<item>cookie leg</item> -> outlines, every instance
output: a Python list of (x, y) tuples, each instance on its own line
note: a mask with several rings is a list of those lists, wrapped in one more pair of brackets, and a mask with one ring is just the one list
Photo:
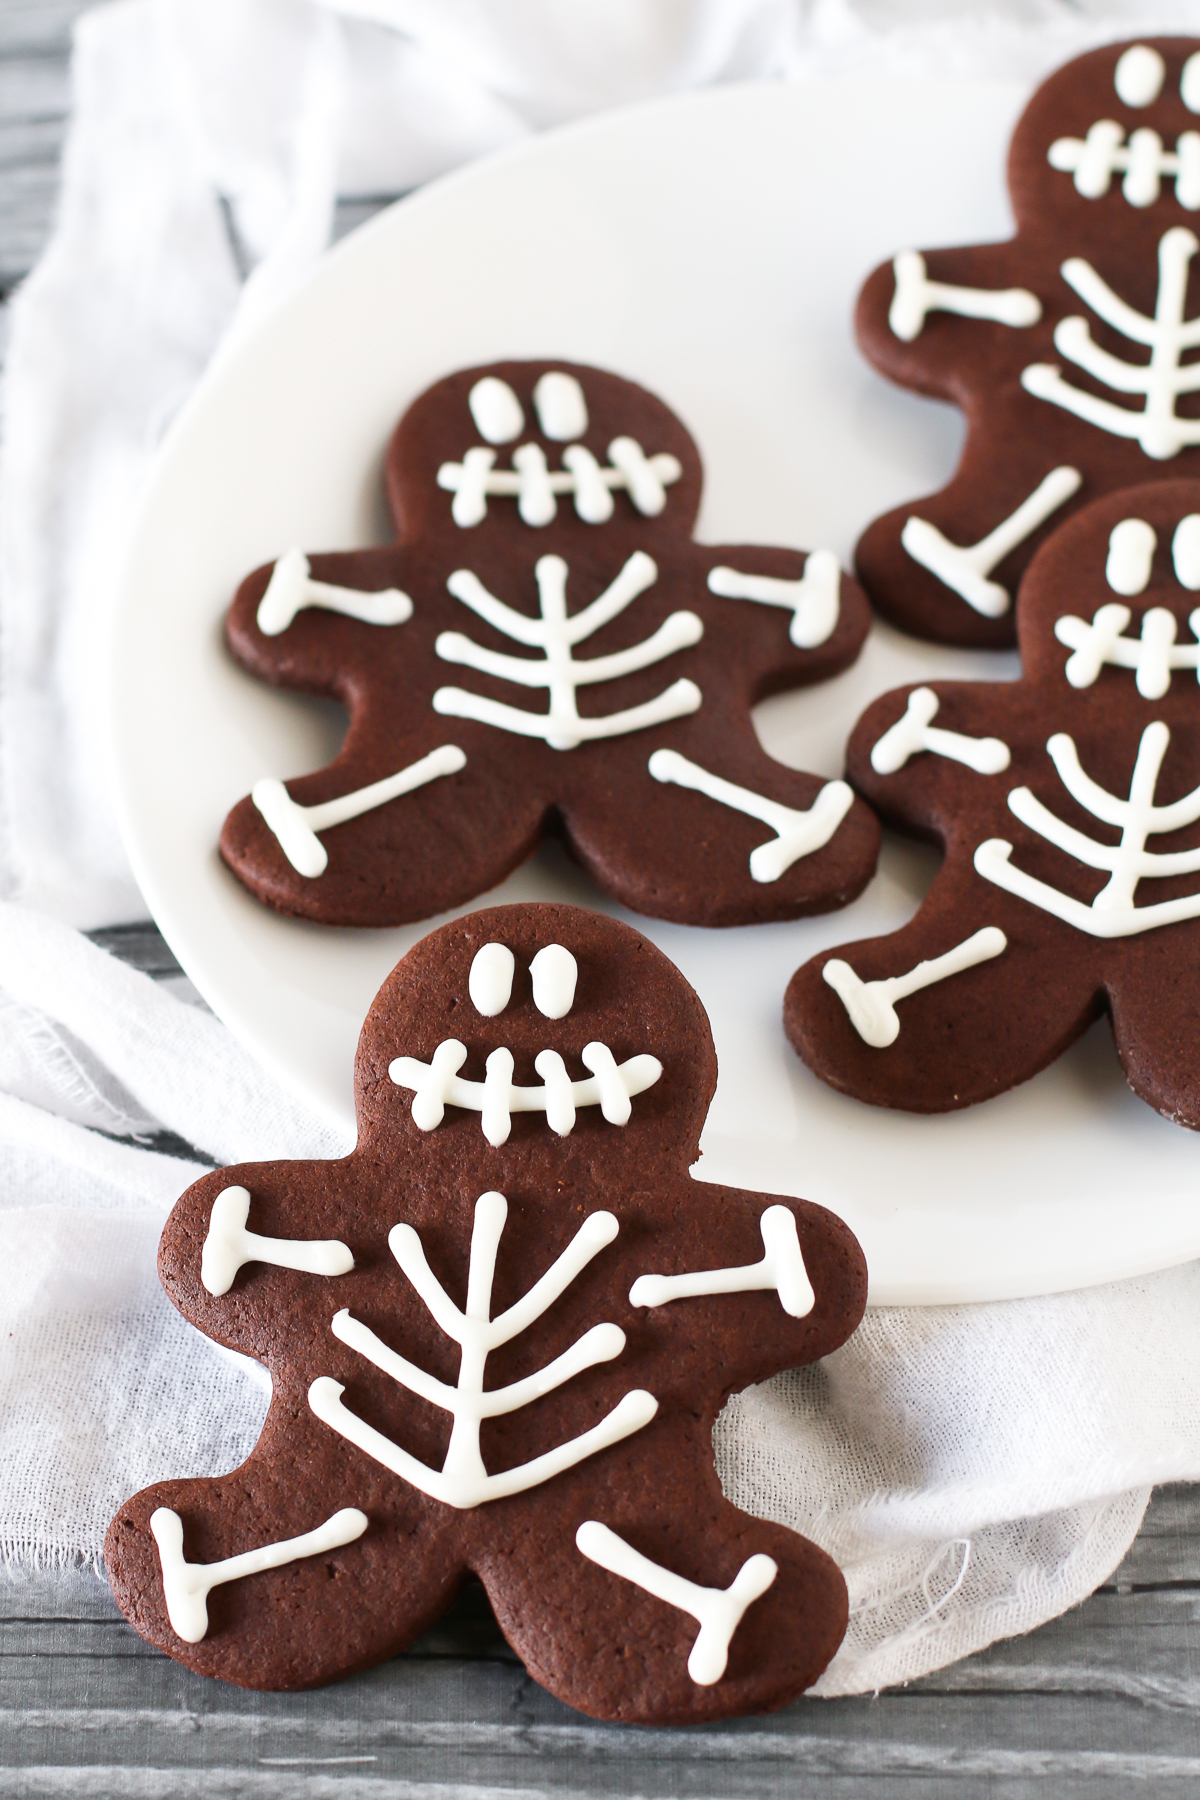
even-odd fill
[(581, 1485), (569, 1507), (558, 1506), (537, 1537), (523, 1538), (519, 1551), (478, 1566), (499, 1623), (532, 1676), (560, 1698), (592, 1716), (630, 1723), (689, 1723), (775, 1709), (793, 1700), (820, 1675), (842, 1639), (847, 1619), (846, 1587), (838, 1567), (819, 1548), (786, 1528), (750, 1518), (723, 1499), (712, 1473), (698, 1474), (694, 1454), (675, 1462), (669, 1449), (641, 1447), (625, 1474)]
[(646, 732), (628, 758), (624, 781), (563, 811), (573, 853), (607, 891), (640, 913), (688, 924), (726, 926), (799, 917), (840, 908), (858, 896), (874, 872), (881, 832), (870, 808), (846, 784), (788, 768), (765, 754), (751, 729), (729, 720), (718, 749), (677, 734), (676, 746), (658, 741), (669, 734)]
[(105, 1564), (115, 1598), (136, 1631), (164, 1652), (193, 1669), (252, 1689), (291, 1690), (321, 1685), (392, 1656), (426, 1629), (448, 1605), (464, 1571), (444, 1547), (390, 1513), (375, 1490), (347, 1496), (251, 1463), (223, 1479), (164, 1482), (142, 1491), (119, 1510), (106, 1535)]
[(791, 1043), (811, 1069), (834, 1088), (871, 1104), (928, 1113), (958, 1109), (991, 1098), (1026, 1080), (1058, 1058), (1102, 1010), (1104, 993), (1089, 968), (1091, 944), (1071, 929), (999, 894), (985, 912), (925, 910), (909, 926), (889, 936), (840, 946), (813, 959), (794, 974), (785, 995), (784, 1022)]
[(1179, 940), (1189, 928), (1184, 926), (1148, 933), (1138, 942), (1129, 945), (1123, 970), (1109, 985), (1114, 1034), (1124, 1074), (1136, 1094), (1173, 1122), (1200, 1130), (1200, 1019), (1191, 982), (1179, 978), (1179, 971), (1188, 966), (1195, 952)]

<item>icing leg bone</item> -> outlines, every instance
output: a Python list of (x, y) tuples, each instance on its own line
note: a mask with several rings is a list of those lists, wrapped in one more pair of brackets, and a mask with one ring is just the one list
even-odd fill
[(905, 714), (879, 738), (871, 752), (871, 766), (879, 774), (896, 773), (915, 753), (930, 752), (955, 760), (983, 774), (999, 773), (1009, 766), (1011, 758), (1008, 746), (996, 737), (979, 739), (930, 726), (939, 709), (939, 701), (933, 690), (923, 687), (910, 692)]
[(410, 597), (397, 589), (369, 592), (326, 583), (311, 577), (308, 559), (300, 548), (294, 547), (278, 559), (257, 611), (257, 628), (266, 636), (278, 636), (289, 627), (300, 610), (313, 607), (329, 610), (378, 626), (394, 626), (405, 622), (412, 617), (413, 607)]
[(657, 1400), (645, 1390), (631, 1389), (606, 1416), (584, 1433), (526, 1463), (493, 1475), (487, 1473), (480, 1450), (481, 1420), (520, 1410), (587, 1368), (622, 1354), (626, 1334), (610, 1322), (593, 1327), (563, 1354), (527, 1378), (484, 1392), (485, 1363), (490, 1352), (526, 1331), (555, 1303), (592, 1259), (618, 1235), (618, 1220), (605, 1210), (590, 1214), (563, 1253), (520, 1299), (493, 1321), (490, 1314), (496, 1255), (507, 1216), (507, 1201), (491, 1190), (477, 1200), (470, 1253), (465, 1311), (456, 1307), (430, 1269), (417, 1231), (400, 1223), (389, 1233), (389, 1246), (399, 1266), (441, 1330), (462, 1348), (457, 1385), (452, 1387), (406, 1361), (345, 1309), (332, 1320), (333, 1334), (406, 1389), (451, 1415), (454, 1424), (441, 1471), (419, 1461), (344, 1406), (341, 1385), (330, 1377), (319, 1377), (309, 1386), (309, 1405), (318, 1419), (420, 1491), (449, 1506), (463, 1510), (535, 1487), (642, 1428), (657, 1412)]
[(743, 573), (724, 565), (711, 569), (707, 582), (709, 590), (720, 597), (750, 600), (791, 610), (793, 614), (788, 637), (799, 648), (812, 649), (826, 642), (836, 627), (839, 615), (840, 569), (834, 552), (818, 550), (809, 554), (799, 581)]
[(759, 1222), (765, 1253), (758, 1263), (737, 1267), (708, 1270), (671, 1276), (645, 1275), (636, 1279), (629, 1292), (630, 1305), (654, 1308), (680, 1298), (749, 1291), (775, 1289), (784, 1311), (795, 1318), (806, 1317), (815, 1304), (815, 1296), (805, 1268), (793, 1214), (787, 1207), (775, 1204), (764, 1211)]
[(436, 779), (458, 772), (465, 766), (466, 756), (457, 745), (443, 745), (404, 769), (345, 796), (311, 806), (302, 806), (292, 799), (283, 783), (273, 778), (261, 778), (252, 789), (252, 800), (271, 830), (292, 867), (305, 878), (318, 878), (328, 866), (328, 853), (316, 834), (381, 806)]
[(905, 975), (863, 982), (846, 961), (833, 957), (822, 967), (823, 980), (837, 992), (858, 1035), (873, 1048), (885, 1048), (895, 1041), (902, 1027), (894, 1005), (911, 994), (997, 956), (1007, 948), (1006, 935), (997, 927), (985, 927), (939, 957), (922, 961)]
[(618, 1065), (606, 1045), (596, 1042), (586, 1045), (579, 1054), (591, 1078), (571, 1082), (559, 1053), (544, 1049), (535, 1059), (535, 1068), (543, 1079), (542, 1087), (525, 1087), (512, 1084), (513, 1059), (510, 1052), (500, 1047), (488, 1056), (483, 1083), (458, 1077), (468, 1052), (459, 1040), (444, 1040), (435, 1050), (429, 1065), (413, 1057), (396, 1057), (389, 1066), (389, 1078), (399, 1087), (413, 1089), (412, 1118), (420, 1130), (431, 1131), (442, 1123), (446, 1105), (480, 1113), (483, 1134), (496, 1149), (507, 1141), (514, 1112), (545, 1112), (551, 1128), (564, 1137), (574, 1128), (576, 1109), (598, 1105), (606, 1122), (624, 1127), (631, 1115), (631, 1098), (653, 1086), (662, 1075), (662, 1062), (650, 1055), (635, 1056)]
[(894, 260), (895, 291), (888, 317), (890, 327), (896, 337), (905, 342), (914, 341), (922, 331), (929, 311), (947, 311), (971, 318), (987, 319), (1018, 328), (1030, 327), (1042, 316), (1042, 305), (1034, 294), (1025, 289), (987, 290), (956, 286), (928, 279), (924, 257), (917, 251), (900, 253)]
[(914, 516), (908, 519), (901, 533), (901, 544), (910, 557), (928, 570), (984, 617), (998, 618), (1010, 609), (1011, 597), (1006, 587), (988, 578), (995, 567), (1038, 528), (1081, 487), (1082, 477), (1077, 469), (1064, 464), (1052, 470), (1014, 512), (974, 545), (960, 546), (949, 541), (932, 523)]
[(853, 790), (842, 780), (827, 781), (808, 810), (795, 810), (716, 776), (674, 751), (660, 748), (651, 755), (647, 768), (654, 779), (692, 789), (770, 826), (777, 834), (775, 839), (752, 850), (749, 860), (751, 878), (763, 884), (779, 879), (794, 862), (822, 848), (833, 836), (853, 804)]
[(201, 1259), (201, 1281), (208, 1292), (216, 1297), (227, 1293), (243, 1263), (258, 1262), (329, 1277), (342, 1275), (354, 1269), (354, 1259), (349, 1247), (337, 1240), (291, 1240), (260, 1236), (245, 1229), (252, 1195), (243, 1185), (225, 1188), (214, 1200)]
[(697, 1685), (714, 1685), (726, 1670), (730, 1643), (748, 1607), (771, 1587), (779, 1571), (774, 1559), (760, 1552), (746, 1560), (728, 1589), (702, 1587), (651, 1561), (599, 1521), (589, 1520), (579, 1526), (575, 1545), (588, 1560), (695, 1618), (701, 1628), (688, 1659), (688, 1674)]
[(183, 1555), (183, 1524), (177, 1512), (161, 1506), (151, 1515), (150, 1528), (158, 1546), (167, 1614), (172, 1629), (185, 1643), (199, 1643), (208, 1631), (207, 1596), (213, 1587), (347, 1545), (362, 1536), (370, 1522), (366, 1514), (355, 1508), (341, 1509), (313, 1531), (209, 1564), (188, 1564)]

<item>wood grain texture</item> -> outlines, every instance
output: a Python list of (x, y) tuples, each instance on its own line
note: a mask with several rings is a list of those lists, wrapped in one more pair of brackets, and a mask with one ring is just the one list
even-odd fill
[[(873, 1698), (801, 1702), (781, 1715), (710, 1730), (655, 1732), (593, 1724), (555, 1702), (530, 1682), (502, 1640), (479, 1587), (468, 1587), (452, 1613), (405, 1657), (320, 1693), (255, 1696), (205, 1681), (150, 1650), (124, 1623), (100, 1579), (86, 1572), (0, 1577), (0, 1794), (229, 1800), (476, 1800), (653, 1795), (679, 1800), (730, 1800), (762, 1795), (870, 1800), (1117, 1800), (1134, 1793), (1188, 1796), (1200, 1789), (1200, 1489), (1176, 1487), (1157, 1493), (1138, 1539), (1111, 1583), (1071, 1614), (898, 1691)], [(50, 232), (68, 97), (69, 31), (83, 0), (0, 0), (0, 301), (27, 271)], [(95, 934), (104, 946), (162, 980), (178, 976), (177, 964), (152, 926)], [(359, 222), (384, 201), (350, 200), (339, 208), (339, 231)]]

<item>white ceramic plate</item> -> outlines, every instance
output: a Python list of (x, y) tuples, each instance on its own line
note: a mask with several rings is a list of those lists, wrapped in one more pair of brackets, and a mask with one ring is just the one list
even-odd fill
[[(985, 239), (1009, 232), (1001, 172), (1007, 135), (1024, 96), (1008, 85), (860, 80), (816, 85), (731, 88), (670, 100), (547, 136), (426, 188), (344, 241), (276, 318), (208, 378), (165, 444), (128, 564), (116, 634), (114, 713), (120, 788), (130, 854), (151, 910), (196, 986), (242, 1039), (332, 1116), (352, 1118), (351, 1063), (360, 1023), (384, 975), (427, 926), (384, 932), (331, 931), (278, 918), (255, 903), (219, 864), (214, 848), (225, 812), (263, 774), (290, 776), (321, 765), (339, 741), (340, 718), (328, 707), (254, 683), (222, 653), (220, 617), (241, 574), (292, 544), (331, 549), (387, 540), (378, 480), (382, 451), (396, 417), (429, 382), (457, 367), (503, 357), (554, 355), (599, 364), (646, 383), (675, 407), (698, 439), (708, 468), (700, 537), (849, 550), (870, 517), (943, 481), (957, 456), (957, 415), (888, 388), (853, 351), (850, 322), (854, 293), (869, 267), (898, 247)], [(1131, 1275), (1200, 1254), (1200, 1142), (1154, 1115), (1125, 1089), (1105, 1024), (1027, 1087), (972, 1111), (936, 1119), (882, 1112), (834, 1095), (799, 1065), (780, 1029), (781, 994), (793, 969), (824, 945), (894, 928), (912, 913), (934, 867), (930, 853), (891, 843), (868, 894), (846, 912), (807, 922), (715, 933), (635, 919), (698, 989), (715, 1029), (721, 1080), (704, 1137), (700, 1176), (811, 1198), (844, 1215), (866, 1247), (873, 1302), (923, 1303), (1025, 1295)], [(850, 723), (882, 688), (929, 676), (1014, 676), (1016, 660), (932, 649), (877, 626), (857, 668), (823, 689), (770, 701), (757, 715), (765, 745), (782, 759), (834, 776)], [(559, 852), (550, 849), (481, 902), (558, 896), (608, 906)]]

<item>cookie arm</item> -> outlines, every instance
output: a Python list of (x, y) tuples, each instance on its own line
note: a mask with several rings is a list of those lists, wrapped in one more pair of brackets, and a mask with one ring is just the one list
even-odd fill
[(241, 584), (225, 618), (225, 639), (231, 654), (253, 674), (272, 685), (338, 697), (351, 706), (361, 681), (360, 671), (369, 671), (381, 656), (390, 656), (419, 603), (421, 576), (409, 553), (399, 548), (310, 555), (294, 546), (250, 574)]

